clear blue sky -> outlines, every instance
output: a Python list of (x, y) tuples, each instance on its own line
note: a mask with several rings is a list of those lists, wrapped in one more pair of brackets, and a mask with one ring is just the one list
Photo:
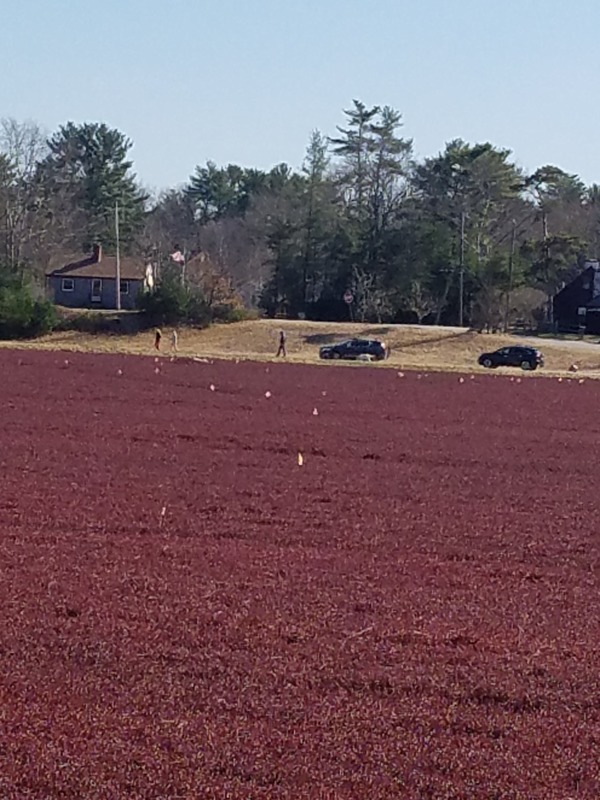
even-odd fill
[(448, 140), (459, 136), (470, 142), (487, 140), (513, 150), (518, 163), (529, 170), (549, 162), (580, 175), (587, 183), (600, 182), (598, 47), (600, 0), (269, 0), (2, 0), (0, 36), (0, 116), (37, 120), (50, 130), (67, 121), (101, 120), (124, 131), (134, 142), (135, 171), (146, 186), (156, 189), (184, 182), (197, 164), (208, 160), (267, 168), (283, 160), (298, 167), (312, 128), (332, 135), (354, 97), (370, 104), (388, 104), (403, 112), (406, 135), (413, 138), (418, 156), (436, 154)]

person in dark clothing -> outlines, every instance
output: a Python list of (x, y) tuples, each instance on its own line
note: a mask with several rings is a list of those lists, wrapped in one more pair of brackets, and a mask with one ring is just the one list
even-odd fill
[(155, 331), (155, 348), (157, 351), (160, 350), (160, 344), (162, 336), (161, 330), (157, 328)]
[(279, 336), (279, 347), (277, 353), (277, 357), (281, 356), (286, 357), (287, 354), (286, 349), (286, 337), (285, 332), (281, 329)]

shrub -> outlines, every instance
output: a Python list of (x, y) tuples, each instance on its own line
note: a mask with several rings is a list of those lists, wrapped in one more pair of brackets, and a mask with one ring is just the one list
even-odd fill
[(237, 305), (229, 303), (223, 303), (212, 306), (211, 313), (213, 322), (230, 323), (234, 323), (257, 318), (257, 313), (249, 310)]
[(188, 324), (199, 327), (206, 327), (211, 321), (210, 310), (201, 292), (197, 289), (190, 289), (173, 279), (167, 279), (158, 283), (154, 289), (142, 293), (139, 302), (139, 308), (144, 314), (149, 325), (167, 325)]
[(36, 300), (34, 302), (31, 318), (29, 336), (34, 337), (41, 336), (51, 332), (57, 324), (57, 317), (55, 308), (52, 302), (44, 298)]
[(53, 304), (45, 299), (35, 299), (29, 286), (23, 286), (6, 280), (0, 286), (0, 339), (12, 339), (36, 337), (49, 333), (55, 326), (57, 321), (56, 313)]

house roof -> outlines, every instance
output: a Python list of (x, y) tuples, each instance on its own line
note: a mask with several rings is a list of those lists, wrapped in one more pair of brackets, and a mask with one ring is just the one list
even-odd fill
[[(600, 271), (594, 262), (590, 262), (584, 269), (575, 273), (568, 281), (564, 282), (563, 287), (555, 294), (555, 298), (572, 293), (574, 289), (585, 292), (590, 292), (591, 298), (596, 298), (600, 296)], [(581, 305), (585, 305), (585, 300), (582, 298)]]
[[(45, 274), (49, 277), (92, 278), (108, 279), (116, 277), (116, 257), (102, 255), (99, 261), (94, 254), (78, 260), (73, 260), (60, 267), (51, 269)], [(147, 266), (143, 259), (132, 257), (122, 257), (120, 261), (120, 274), (122, 280), (145, 280), (147, 272)]]

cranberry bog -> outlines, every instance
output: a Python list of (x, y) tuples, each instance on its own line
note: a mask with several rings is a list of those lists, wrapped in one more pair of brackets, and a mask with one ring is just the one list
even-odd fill
[(598, 383), (515, 376), (404, 375), (374, 367), (318, 367), (51, 353), (2, 351), (0, 582), (0, 797), (7, 800), (258, 798), (399, 798), (437, 800), (561, 800), (600, 797), (599, 573), (597, 468), (600, 449), (600, 387)]

